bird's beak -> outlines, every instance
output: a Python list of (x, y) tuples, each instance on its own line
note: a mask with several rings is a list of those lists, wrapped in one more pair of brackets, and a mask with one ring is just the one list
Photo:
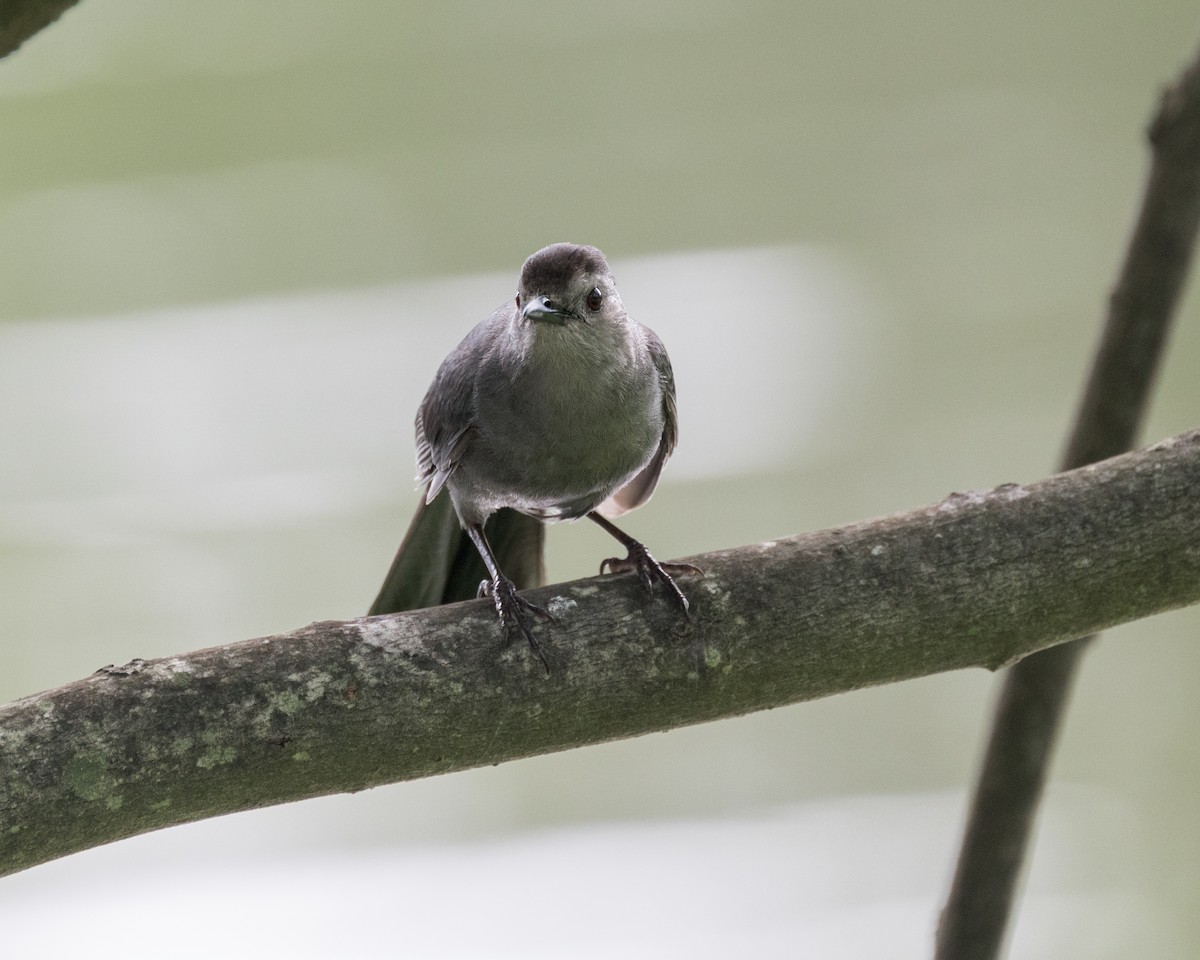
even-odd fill
[(562, 325), (572, 316), (563, 309), (561, 305), (545, 296), (538, 296), (528, 300), (522, 308), (521, 313), (522, 321), (548, 322)]

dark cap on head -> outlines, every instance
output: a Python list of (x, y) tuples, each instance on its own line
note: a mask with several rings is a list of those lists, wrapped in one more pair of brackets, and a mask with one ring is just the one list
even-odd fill
[(529, 257), (523, 266), (520, 279), (520, 288), (527, 292), (540, 292), (564, 290), (570, 287), (572, 279), (584, 274), (611, 276), (611, 271), (603, 253), (595, 247), (568, 243), (556, 243), (540, 250)]

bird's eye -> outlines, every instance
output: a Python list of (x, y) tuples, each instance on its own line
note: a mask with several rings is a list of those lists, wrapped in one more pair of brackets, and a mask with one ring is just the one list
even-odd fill
[(516, 295), (515, 305), (517, 310), (520, 311), (521, 307), (521, 298), (519, 290)]
[(586, 299), (586, 306), (590, 311), (595, 312), (599, 310), (603, 301), (603, 293), (597, 286), (589, 292)]

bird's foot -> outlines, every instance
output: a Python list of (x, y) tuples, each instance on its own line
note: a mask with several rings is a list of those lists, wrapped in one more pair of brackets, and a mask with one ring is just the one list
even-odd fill
[(663, 584), (685, 617), (690, 618), (688, 600), (674, 580), (673, 576), (690, 575), (703, 575), (704, 571), (695, 565), (683, 563), (659, 563), (641, 543), (634, 541), (629, 547), (627, 558), (610, 558), (603, 561), (600, 567), (600, 574), (615, 573), (636, 572), (648, 591), (653, 592), (655, 583)]
[(532, 631), (534, 619), (541, 618), (553, 624), (557, 622), (549, 612), (520, 596), (511, 580), (502, 577), (494, 581), (485, 578), (480, 584), (478, 596), (492, 598), (506, 640), (511, 637), (511, 631), (515, 627), (526, 640), (548, 674), (549, 666), (540, 644)]

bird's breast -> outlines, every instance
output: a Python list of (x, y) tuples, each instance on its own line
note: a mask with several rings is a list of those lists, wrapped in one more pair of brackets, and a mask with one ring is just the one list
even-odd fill
[(663, 432), (663, 399), (656, 371), (640, 340), (620, 332), (568, 326), (538, 330), (518, 364), (508, 364), (504, 371), (492, 370), (477, 377), (477, 435), (469, 461), (460, 465), (497, 492), (527, 498), (525, 506), (551, 510), (554, 504), (598, 497), (601, 501), (638, 471), (654, 455)]

